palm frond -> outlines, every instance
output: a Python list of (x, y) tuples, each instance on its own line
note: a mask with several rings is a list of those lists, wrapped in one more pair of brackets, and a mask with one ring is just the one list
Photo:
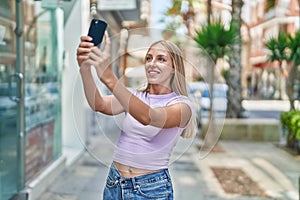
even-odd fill
[(278, 61), (289, 60), (288, 50), (289, 46), (288, 38), (288, 34), (284, 32), (280, 32), (277, 37), (270, 38), (266, 43), (265, 46), (270, 52), (268, 56), (268, 59), (271, 61)]
[(237, 33), (233, 23), (231, 23), (229, 28), (227, 30), (224, 26), (223, 24), (219, 19), (218, 21), (212, 22), (205, 25), (199, 30), (196, 31), (196, 36), (195, 34), (194, 40), (198, 45), (200, 47), (207, 51), (212, 57), (212, 58), (215, 62), (218, 59), (230, 54), (230, 49), (233, 45), (237, 43), (236, 37), (236, 33)]
[(294, 62), (295, 65), (300, 65), (300, 31), (297, 31), (294, 37), (293, 38), (290, 34), (288, 37), (289, 41), (288, 47), (289, 45), (290, 53), (289, 60), (293, 62)]

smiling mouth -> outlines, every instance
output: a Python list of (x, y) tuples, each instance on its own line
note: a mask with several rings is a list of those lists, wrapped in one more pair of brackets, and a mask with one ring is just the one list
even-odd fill
[(156, 75), (161, 73), (158, 71), (151, 71), (153, 70), (147, 72), (149, 73), (147, 74), (152, 75)]

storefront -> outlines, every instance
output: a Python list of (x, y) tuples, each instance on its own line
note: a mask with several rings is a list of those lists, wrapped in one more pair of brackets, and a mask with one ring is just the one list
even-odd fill
[[(76, 49), (78, 45), (80, 36), (87, 33), (91, 14), (90, 1), (80, 0), (2, 0), (0, 6), (0, 196), (0, 200), (17, 199), (38, 199), (39, 194), (46, 189), (53, 179), (57, 177), (62, 170), (70, 165), (80, 157), (89, 143), (88, 136), (91, 131), (91, 121), (88, 116), (92, 113), (86, 101), (76, 59)], [(100, 14), (109, 24), (108, 31), (112, 36), (112, 54), (117, 58), (120, 45), (119, 36), (123, 23), (127, 21), (140, 21), (139, 0), (133, 10), (101, 10)], [(118, 71), (118, 67), (116, 63), (113, 70)], [(138, 24), (147, 25), (143, 22)]]
[(0, 200), (6, 200), (18, 194), (25, 188), (26, 184), (32, 180), (38, 175), (51, 163), (60, 157), (62, 153), (61, 118), (61, 77), (63, 58), (63, 49), (61, 45), (63, 42), (63, 11), (56, 5), (51, 5), (40, 1), (20, 0), (2, 0), (0, 6), (0, 173)]

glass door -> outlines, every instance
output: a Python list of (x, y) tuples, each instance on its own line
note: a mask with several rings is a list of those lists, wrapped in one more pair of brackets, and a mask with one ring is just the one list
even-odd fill
[(8, 0), (2, 0), (0, 6), (0, 200), (7, 200), (17, 193), (18, 187), (18, 144), (18, 135), (20, 131), (19, 106), (20, 97), (19, 94), (22, 75), (17, 72), (16, 43), (15, 33), (13, 28), (15, 23), (15, 13), (11, 12), (15, 6), (14, 1)]
[(25, 125), (26, 141), (24, 166), (25, 174), (25, 182), (27, 183), (31, 181), (50, 164), (61, 155), (61, 96), (60, 92), (61, 88), (61, 75), (62, 51), (60, 46), (63, 42), (59, 35), (62, 25), (58, 28), (58, 23), (62, 21), (59, 17), (59, 11), (55, 8), (47, 8), (44, 2), (33, 2), (28, 0), (24, 2), (24, 7), (32, 7), (24, 13), (24, 27), (28, 27), (24, 33), (25, 48), (24, 55), (25, 74), (24, 79), (25, 96), (24, 100), (25, 112)]
[(15, 0), (1, 0), (0, 9), (0, 200), (6, 200), (25, 195), (22, 191), (30, 181), (34, 180), (44, 169), (60, 156), (62, 147), (61, 138), (61, 73), (63, 57), (63, 12), (54, 5), (54, 7), (47, 1)]

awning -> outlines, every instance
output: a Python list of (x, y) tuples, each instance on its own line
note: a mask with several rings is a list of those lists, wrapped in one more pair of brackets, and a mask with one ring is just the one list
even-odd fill
[(257, 56), (255, 57), (251, 57), (250, 60), (250, 64), (254, 67), (264, 68), (267, 62), (268, 61), (266, 56)]

